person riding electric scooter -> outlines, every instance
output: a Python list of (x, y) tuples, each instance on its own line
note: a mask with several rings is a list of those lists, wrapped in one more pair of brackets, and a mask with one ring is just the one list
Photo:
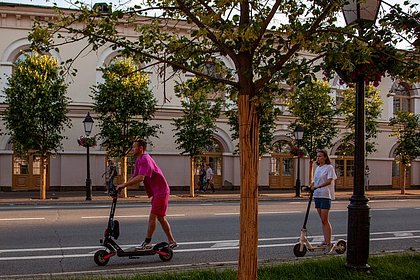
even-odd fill
[(120, 233), (119, 222), (116, 220), (114, 218), (117, 202), (119, 194), (116, 190), (113, 184), (110, 187), (110, 195), (112, 198), (112, 204), (107, 227), (104, 234), (104, 239), (100, 241), (101, 245), (106, 248), (97, 251), (94, 256), (94, 260), (97, 265), (101, 266), (105, 266), (109, 262), (110, 258), (116, 255), (119, 257), (129, 257), (130, 259), (137, 258), (142, 256), (158, 254), (161, 260), (165, 262), (171, 260), (173, 256), (173, 250), (169, 246), (168, 242), (161, 242), (155, 245), (147, 250), (143, 250), (139, 251), (134, 248), (124, 250), (114, 241), (119, 238)]

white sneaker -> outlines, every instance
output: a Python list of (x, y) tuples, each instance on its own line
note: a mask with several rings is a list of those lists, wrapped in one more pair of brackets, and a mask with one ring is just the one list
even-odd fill
[(172, 249), (176, 248), (177, 246), (178, 248), (178, 244), (176, 242), (172, 242), (168, 244), (170, 245), (168, 247)]
[(138, 251), (144, 251), (152, 249), (152, 247), (151, 243), (147, 243), (146, 241), (143, 241), (140, 246), (136, 247), (135, 250)]
[(323, 254), (331, 254), (333, 252), (334, 244), (332, 243), (328, 244), (327, 244), (326, 248), (324, 252), (326, 252)]

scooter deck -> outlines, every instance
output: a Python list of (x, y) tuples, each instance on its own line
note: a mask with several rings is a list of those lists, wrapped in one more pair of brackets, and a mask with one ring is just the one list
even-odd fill
[(143, 250), (136, 250), (136, 247), (130, 247), (130, 248), (123, 250), (121, 250), (117, 251), (117, 256), (122, 257), (128, 257), (139, 256), (152, 255), (156, 254), (156, 251), (152, 248), (153, 249)]

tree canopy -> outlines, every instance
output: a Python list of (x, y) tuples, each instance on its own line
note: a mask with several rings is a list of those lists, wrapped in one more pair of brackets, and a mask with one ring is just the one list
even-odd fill
[(4, 117), (5, 125), (11, 137), (10, 140), (13, 145), (14, 152), (18, 155), (26, 155), (30, 150), (42, 155), (47, 155), (56, 152), (62, 148), (62, 141), (65, 137), (62, 133), (66, 127), (71, 128), (70, 120), (67, 115), (68, 109), (69, 99), (66, 95), (67, 86), (64, 81), (64, 78), (59, 74), (60, 68), (56, 59), (50, 55), (33, 52), (24, 54), (24, 58), (16, 62), (13, 74), (8, 79), (8, 86), (5, 90), (5, 101), (8, 105), (5, 110)]
[(147, 140), (152, 136), (156, 136), (160, 126), (157, 124), (153, 125), (149, 123), (153, 119), (156, 108), (156, 100), (150, 89), (148, 88), (149, 82), (148, 76), (138, 70), (140, 69), (132, 59), (117, 58), (108, 66), (103, 68), (103, 76), (104, 82), (92, 88), (94, 105), (94, 110), (99, 116), (100, 137), (103, 141), (102, 145), (107, 149), (109, 156), (122, 157), (126, 155), (131, 149), (132, 141), (139, 139), (143, 139)]
[[(365, 134), (366, 144), (366, 154), (369, 154), (375, 151), (376, 142), (373, 141), (377, 136), (378, 129), (377, 127), (379, 118), (382, 112), (382, 108), (383, 102), (379, 95), (379, 91), (372, 86), (368, 86), (365, 90), (365, 124), (366, 130)], [(356, 109), (355, 100), (355, 88), (349, 88), (343, 91), (343, 101), (339, 106), (340, 113), (343, 117), (349, 132), (345, 133), (343, 140), (343, 145), (344, 149), (342, 152), (349, 155), (354, 155), (355, 128), (355, 113)]]
[[(207, 2), (200, 0), (144, 0), (141, 4), (125, 10), (117, 9), (108, 6), (104, 9), (81, 6), (77, 13), (61, 12), (56, 23), (45, 28), (40, 23), (30, 35), (37, 46), (53, 45), (54, 34), (61, 34), (66, 43), (84, 40), (95, 50), (106, 44), (129, 55), (134, 55), (139, 61), (165, 63), (176, 71), (180, 70), (218, 82), (234, 89), (239, 94), (236, 102), (238, 110), (241, 189), (240, 244), (238, 279), (257, 279), (258, 202), (259, 135), (264, 94), (284, 83), (299, 87), (313, 78), (315, 71), (325, 68), (334, 69), (327, 61), (320, 63), (327, 54), (334, 53), (350, 39), (357, 37), (354, 26), (340, 27), (336, 21), (345, 0), (316, 0), (310, 1), (294, 0), (252, 1), (224, 0)], [(407, 38), (411, 43), (418, 35), (415, 24), (399, 27), (399, 22), (386, 15), (390, 13), (382, 9), (378, 28), (373, 25), (367, 28), (365, 34), (372, 34), (358, 39), (364, 42), (362, 51), (368, 52), (377, 47), (379, 42), (386, 45), (384, 56), (394, 56), (395, 44)], [(398, 52), (404, 54), (397, 59), (407, 67), (388, 70), (395, 75), (399, 71), (418, 71), (418, 63), (408, 63), (408, 52)], [(131, 26), (137, 32), (135, 39), (121, 34), (122, 30)], [(347, 54), (345, 63), (338, 65), (341, 70), (352, 71), (341, 66), (352, 63), (352, 56)], [(418, 24), (418, 15), (415, 10), (408, 13)], [(398, 28), (403, 28), (409, 36), (401, 37)], [(215, 70), (210, 74), (205, 67), (211, 63)], [(376, 60), (376, 56), (367, 56), (368, 60)]]
[(338, 134), (337, 122), (335, 119), (337, 112), (330, 93), (330, 86), (326, 81), (316, 80), (303, 88), (299, 88), (292, 92), (288, 100), (288, 107), (293, 116), (296, 116), (296, 121), (290, 125), (290, 131), (294, 131), (297, 125), (299, 125), (304, 128), (304, 136), (299, 145), (304, 148), (309, 155), (311, 160), (316, 160), (317, 150), (326, 148), (331, 146), (333, 140)]

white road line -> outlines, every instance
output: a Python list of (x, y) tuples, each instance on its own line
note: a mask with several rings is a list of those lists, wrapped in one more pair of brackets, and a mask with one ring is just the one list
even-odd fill
[(21, 221), (36, 220), (45, 220), (45, 218), (43, 217), (31, 218), (27, 217), (29, 218), (1, 218), (0, 221)]
[[(239, 240), (221, 240), (217, 241), (182, 242), (178, 243), (181, 247), (187, 245), (197, 245), (212, 244), (212, 246), (203, 248), (179, 249), (174, 250), (176, 253), (191, 252), (199, 252), (223, 250), (237, 250), (239, 247)], [(73, 258), (92, 257), (95, 251), (92, 251), (86, 254), (71, 254), (67, 255), (61, 254), (54, 255), (34, 256), (10, 257), (0, 257), (0, 261), (23, 260), (49, 259), (66, 258)], [(372, 241), (385, 241), (390, 240), (413, 239), (420, 238), (420, 236), (415, 236), (411, 233), (420, 233), (420, 230), (413, 230), (409, 231), (381, 232), (371, 233), (371, 235), (395, 234), (393, 237), (378, 237), (369, 239)], [(101, 246), (87, 246), (85, 247), (74, 247), (52, 248), (42, 248), (20, 249), (16, 249), (0, 250), (0, 253), (21, 252), (52, 251), (79, 250), (98, 250)], [(296, 245), (296, 241), (292, 243), (285, 243), (263, 244), (258, 245), (259, 248), (263, 248), (284, 247)], [(259, 242), (266, 241), (297, 240), (297, 235), (292, 237), (266, 238), (259, 239)], [(334, 234), (334, 240), (341, 236), (346, 236), (346, 234)], [(122, 245), (123, 248), (136, 246), (134, 245)], [(321, 236), (312, 236), (313, 240)]]
[(0, 250), (0, 254), (3, 253), (23, 252), (32, 252), (51, 251), (57, 251), (76, 250), (88, 250), (86, 249), (92, 250), (100, 248), (104, 248), (101, 246), (85, 246), (81, 247), (64, 247), (40, 248), (36, 248), (16, 249), (6, 249)]
[(395, 211), (399, 209), (397, 208), (376, 208), (378, 209), (372, 208), (371, 211)]
[[(302, 211), (263, 211), (258, 213), (261, 215), (272, 214), (287, 214), (302, 213)], [(234, 215), (238, 215), (241, 213), (237, 212), (228, 212), (224, 213), (214, 213), (215, 216), (225, 216)]]
[[(127, 215), (123, 216), (115, 216), (115, 218), (147, 218), (150, 216), (148, 215)], [(107, 219), (110, 217), (108, 216), (82, 216), (81, 219)], [(172, 215), (167, 215), (167, 217), (184, 217), (187, 215), (183, 214), (170, 214)]]
[(302, 211), (276, 211), (272, 212), (268, 211), (266, 212), (262, 211), (264, 212), (259, 212), (259, 214), (289, 214), (298, 213), (302, 213)]

